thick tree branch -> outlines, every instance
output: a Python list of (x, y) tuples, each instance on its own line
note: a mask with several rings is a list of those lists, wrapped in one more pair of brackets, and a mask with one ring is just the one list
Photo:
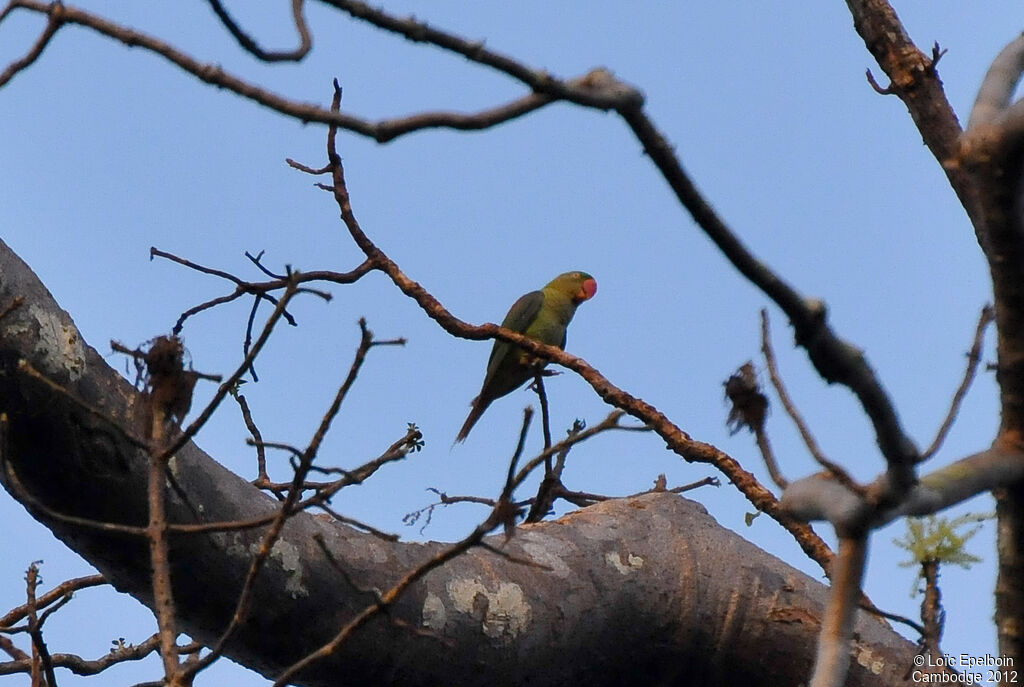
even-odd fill
[(922, 476), (920, 480), (908, 493), (903, 501), (894, 507), (880, 510), (865, 501), (864, 497), (835, 480), (827, 473), (819, 473), (794, 482), (785, 490), (781, 501), (783, 510), (804, 521), (827, 520), (841, 529), (857, 530), (866, 526), (878, 528), (901, 516), (931, 514), (960, 503), (978, 494), (1018, 482), (1024, 478), (1024, 454), (991, 449), (967, 457)]
[[(935, 67), (935, 60), (918, 49), (908, 35), (895, 12), (886, 0), (846, 0), (854, 22), (854, 27), (879, 65), (890, 79), (889, 89), (903, 101), (922, 135), (927, 146), (946, 171), (954, 188), (959, 196), (965, 189), (965, 180), (958, 166), (960, 126), (955, 113), (947, 100)], [(969, 213), (972, 209), (965, 203)]]
[(1012, 98), (1024, 67), (1024, 35), (1021, 35), (1004, 47), (991, 64), (979, 89), (968, 123), (968, 129), (976, 129), (986, 126), (998, 126), (1003, 120), (1011, 106)]
[[(376, 683), (402, 665), (406, 684), (483, 684), (499, 682), (607, 685), (639, 677), (666, 684), (778, 684), (807, 673), (824, 598), (824, 588), (718, 526), (699, 507), (672, 494), (653, 494), (626, 501), (609, 501), (555, 522), (521, 528), (503, 550), (512, 556), (541, 564), (550, 570), (524, 565), (478, 548), (418, 580), (393, 604), (388, 617), (465, 646), (465, 651), (439, 651), (439, 639), (405, 631), (385, 619), (366, 624), (338, 652), (302, 672), (300, 683), (333, 686), (340, 671), (356, 682)], [(24, 265), (0, 243), (0, 303), (23, 295), (25, 304), (0, 321), (0, 410), (10, 418), (4, 456), (25, 485), (44, 505), (69, 515), (137, 527), (146, 522), (146, 453), (83, 407), (97, 404), (129, 426), (134, 420), (138, 394), (88, 346)], [(225, 649), (226, 654), (271, 676), (322, 644), (365, 608), (366, 598), (338, 577), (337, 561), (360, 589), (390, 589), (407, 572), (445, 548), (437, 544), (395, 544), (300, 513), (288, 520), (253, 590), (252, 613)], [(214, 642), (230, 620), (262, 529), (175, 536), (170, 541), (171, 572), (180, 629), (205, 642)], [(206, 519), (230, 523), (274, 514), (280, 505), (188, 444), (170, 462), (175, 478)], [(34, 515), (96, 566), (119, 589), (153, 604), (145, 538), (79, 527), (29, 506)], [(892, 681), (909, 666), (913, 647), (872, 620), (860, 620), (858, 648)], [(84, 401), (84, 405), (17, 371), (16, 361), (24, 357)], [(169, 523), (195, 523), (195, 513), (173, 493), (168, 493), (167, 514)], [(855, 666), (851, 685), (875, 683), (879, 676)], [(738, 627), (722, 609), (738, 606), (750, 623)], [(767, 622), (779, 653), (765, 655), (763, 639)], [(755, 669), (745, 660), (753, 651), (765, 657)], [(267, 623), (291, 629), (285, 633), (266, 633)], [(321, 537), (334, 562), (327, 560), (316, 537)]]

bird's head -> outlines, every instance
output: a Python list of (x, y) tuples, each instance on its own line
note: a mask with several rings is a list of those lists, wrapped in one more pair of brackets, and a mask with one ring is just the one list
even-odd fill
[(560, 275), (550, 282), (544, 289), (554, 289), (569, 296), (573, 302), (579, 304), (593, 297), (597, 291), (597, 282), (590, 274), (580, 271), (570, 271)]

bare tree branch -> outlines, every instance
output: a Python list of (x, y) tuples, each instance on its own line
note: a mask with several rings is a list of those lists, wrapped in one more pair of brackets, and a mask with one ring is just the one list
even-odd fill
[(973, 212), (974, 204), (965, 196), (966, 178), (955, 162), (959, 152), (959, 140), (961, 129), (955, 113), (947, 100), (935, 67), (935, 61), (916, 47), (908, 35), (895, 12), (886, 0), (847, 0), (847, 5), (854, 21), (854, 27), (879, 65), (890, 79), (890, 88), (904, 103), (932, 153), (942, 166), (969, 213)]
[[(813, 459), (835, 476), (838, 481), (857, 493), (864, 493), (863, 488), (838, 464), (830, 460), (820, 448), (806, 423), (786, 390), (771, 346), (769, 320), (767, 310), (761, 309), (761, 318), (762, 350), (771, 381), (787, 414), (797, 428), (809, 452)], [(789, 485), (780, 485), (784, 488)]]
[(839, 547), (832, 572), (829, 601), (820, 632), (817, 656), (809, 687), (842, 687), (846, 684), (851, 652), (850, 648), (857, 608), (861, 595), (860, 585), (867, 557), (867, 535), (853, 536), (847, 535), (840, 536)]
[(805, 298), (750, 252), (702, 196), (684, 170), (669, 143), (642, 111), (635, 109), (620, 112), (672, 188), (680, 202), (739, 272), (767, 295), (785, 312), (794, 328), (797, 344), (805, 348), (817, 371), (827, 382), (844, 384), (857, 396), (874, 427), (878, 444), (888, 463), (893, 493), (886, 495), (886, 500), (896, 500), (914, 481), (913, 469), (918, 453), (913, 441), (905, 434), (892, 403), (861, 351), (838, 336), (827, 323), (825, 303)]
[[(831, 554), (826, 544), (807, 526), (791, 519), (779, 509), (777, 499), (736, 461), (712, 445), (694, 440), (653, 406), (613, 385), (593, 367), (580, 358), (521, 334), (492, 324), (472, 326), (456, 318), (438, 300), (419, 284), (408, 277), (363, 231), (354, 215), (345, 182), (344, 171), (335, 144), (337, 128), (332, 126), (328, 130), (328, 159), (332, 168), (333, 192), (343, 220), (353, 239), (376, 269), (384, 272), (404, 294), (414, 300), (427, 315), (453, 336), (476, 340), (495, 338), (512, 343), (540, 358), (554, 362), (579, 374), (608, 403), (627, 412), (648, 425), (665, 440), (669, 448), (688, 461), (710, 463), (719, 469), (760, 510), (767, 513), (785, 527), (796, 539), (803, 550), (824, 569), (828, 570)], [(340, 100), (340, 86), (335, 82), (336, 100)]]
[[(96, 574), (65, 581), (44, 594), (36, 598), (36, 607), (42, 610), (63, 598), (69, 597), (76, 591), (88, 588), (107, 584), (106, 580), (102, 575)], [(0, 618), (0, 627), (8, 627), (28, 616), (29, 609), (26, 604), (12, 609)]]
[(267, 62), (294, 61), (300, 61), (308, 54), (312, 46), (312, 39), (303, 12), (303, 0), (291, 0), (293, 20), (299, 37), (299, 46), (291, 51), (265, 51), (245, 32), (240, 28), (223, 6), (220, 0), (209, 0), (210, 5), (222, 23), (234, 37), (241, 47), (258, 59)]
[(999, 124), (1003, 121), (1024, 68), (1024, 34), (1005, 46), (991, 64), (979, 89), (968, 123), (968, 129), (976, 129), (986, 126)]
[(976, 328), (972, 345), (967, 355), (967, 363), (963, 378), (952, 398), (949, 409), (932, 442), (921, 454), (920, 460), (926, 460), (932, 456), (938, 451), (952, 427), (963, 401), (973, 381), (982, 357), (982, 346), (985, 331), (994, 318), (994, 309), (987, 304), (982, 310)]
[[(36, 61), (61, 26), (62, 22), (61, 15), (63, 8), (61, 2), (55, 2), (43, 11), (49, 15), (47, 23), (36, 42), (24, 56), (8, 65), (0, 74), (0, 87), (4, 86), (18, 73), (28, 67)], [(18, 6), (15, 2), (10, 2), (0, 14), (0, 24)]]
[(857, 529), (866, 526), (878, 528), (903, 515), (924, 515), (934, 513), (962, 502), (982, 492), (996, 490), (1007, 484), (1013, 484), (1024, 479), (1024, 454), (994, 448), (971, 455), (924, 475), (901, 503), (889, 509), (879, 509), (867, 503), (863, 497), (835, 480), (827, 473), (819, 473), (793, 482), (782, 495), (783, 510), (804, 521), (827, 520), (840, 529)]

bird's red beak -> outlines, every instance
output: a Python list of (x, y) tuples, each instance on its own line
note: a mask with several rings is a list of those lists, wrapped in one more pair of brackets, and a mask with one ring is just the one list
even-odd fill
[(576, 294), (576, 299), (579, 303), (590, 299), (597, 293), (597, 284), (595, 279), (589, 278), (584, 281), (579, 292)]

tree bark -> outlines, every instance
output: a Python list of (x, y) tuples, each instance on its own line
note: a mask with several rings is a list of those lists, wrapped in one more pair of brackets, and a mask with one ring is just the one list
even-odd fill
[[(595, 505), (554, 521), (519, 527), (507, 545), (501, 535), (487, 541), (511, 555), (545, 567), (529, 566), (482, 549), (474, 549), (415, 583), (391, 610), (358, 631), (338, 652), (302, 672), (298, 683), (314, 686), (353, 684), (449, 685), (798, 684), (809, 675), (826, 595), (826, 587), (719, 526), (699, 504), (671, 494), (657, 493)], [(146, 487), (147, 455), (128, 435), (145, 436), (140, 394), (83, 342), (73, 324), (27, 266), (0, 241), (0, 314), (18, 297), (25, 299), (0, 319), (0, 413), (6, 414), (8, 430), (1, 446), (6, 468), (0, 475), (6, 489), (69, 546), (95, 565), (119, 589), (152, 606), (150, 561), (145, 538), (69, 522), (64, 516), (143, 527), (147, 524)], [(331, 639), (344, 624), (411, 569), (445, 547), (442, 543), (391, 543), (302, 512), (290, 519), (257, 583), (251, 613), (225, 652), (234, 659), (271, 677)], [(209, 534), (171, 534), (171, 573), (180, 629), (202, 642), (213, 643), (229, 620), (263, 527)], [(170, 489), (166, 513), (171, 524), (243, 520), (273, 513), (279, 504), (190, 444), (173, 457), (169, 467), (185, 498)], [(858, 615), (849, 685), (904, 684), (911, 671), (915, 647), (875, 618)], [(25, 360), (46, 379), (24, 371)]]

